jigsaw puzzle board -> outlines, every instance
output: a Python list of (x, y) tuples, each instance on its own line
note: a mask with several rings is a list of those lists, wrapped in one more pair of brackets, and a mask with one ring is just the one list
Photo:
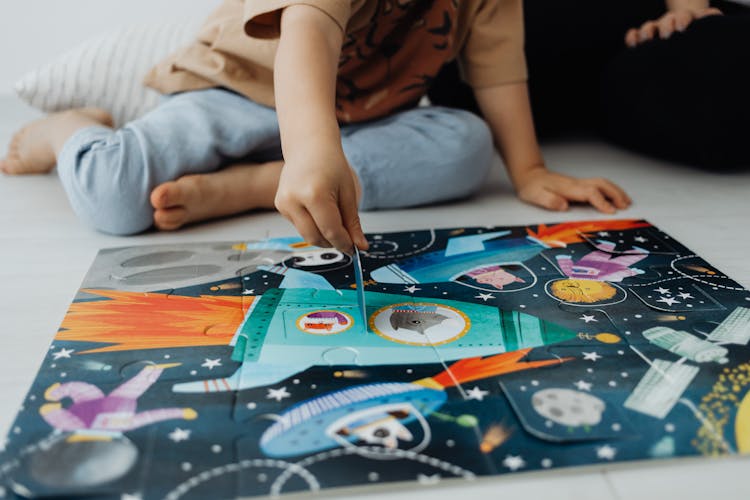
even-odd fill
[(362, 255), (366, 312), (360, 313), (351, 257), (334, 250), (309, 247), (298, 238), (108, 249), (100, 252), (60, 327), (0, 455), (0, 479), (5, 496), (32, 497), (59, 495), (122, 498), (223, 498), (270, 495), (399, 481), (419, 485), (559, 467), (684, 456), (714, 456), (750, 452), (750, 293), (706, 261), (645, 220), (614, 220), (521, 227), (461, 228), (367, 235), (372, 248)]

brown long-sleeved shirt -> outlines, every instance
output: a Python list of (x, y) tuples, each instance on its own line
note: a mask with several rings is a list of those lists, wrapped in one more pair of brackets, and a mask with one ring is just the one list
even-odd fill
[(226, 87), (266, 106), (274, 107), (273, 68), (280, 30), (281, 11), (290, 5), (303, 4), (319, 8), (333, 19), (344, 33), (337, 80), (336, 98), (337, 116), (340, 122), (348, 123), (376, 119), (416, 104), (425, 93), (431, 81), (445, 62), (458, 58), (466, 81), (476, 89), (526, 80), (526, 68), (523, 50), (522, 0), (226, 0), (209, 17), (195, 42), (174, 54), (151, 70), (146, 79), (147, 85), (166, 94), (215, 87)]

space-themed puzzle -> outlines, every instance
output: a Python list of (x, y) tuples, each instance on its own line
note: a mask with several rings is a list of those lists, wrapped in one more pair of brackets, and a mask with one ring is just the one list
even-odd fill
[(94, 498), (186, 499), (250, 497), (407, 481), (415, 488), (447, 481), (470, 481), (479, 477), (572, 466), (687, 456), (714, 456), (750, 452), (750, 292), (665, 233), (643, 220), (611, 220), (516, 227), (442, 229), (368, 235), (369, 250), (353, 257), (335, 250), (311, 247), (298, 238), (117, 248), (100, 251), (67, 313), (0, 454), (0, 485), (8, 497), (87, 496)]

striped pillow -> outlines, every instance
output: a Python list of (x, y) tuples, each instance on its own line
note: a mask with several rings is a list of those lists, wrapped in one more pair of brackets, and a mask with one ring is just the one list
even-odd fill
[(98, 107), (109, 110), (118, 126), (133, 120), (156, 106), (159, 101), (159, 94), (143, 85), (142, 80), (150, 68), (170, 53), (191, 41), (201, 25), (195, 21), (134, 25), (87, 41), (60, 56), (54, 61), (23, 76), (15, 85), (15, 90), (19, 97), (31, 106), (46, 112), (52, 112), (81, 107)]

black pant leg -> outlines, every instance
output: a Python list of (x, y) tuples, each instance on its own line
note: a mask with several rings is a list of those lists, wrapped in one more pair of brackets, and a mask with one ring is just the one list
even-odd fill
[(750, 58), (750, 9), (732, 15), (708, 17), (694, 22), (684, 33), (677, 33), (667, 40), (655, 40), (622, 52), (612, 60), (602, 79), (602, 106), (604, 113), (604, 127), (609, 138), (618, 143), (639, 152), (712, 169), (730, 169), (750, 166)]
[(540, 137), (545, 138), (581, 132), (595, 132), (601, 116), (598, 97), (601, 75), (609, 60), (624, 48), (624, 37), (627, 30), (661, 14), (664, 10), (664, 0), (573, 0), (569, 1), (551, 0), (525, 0), (526, 53), (529, 69), (529, 89), (535, 122)]
[[(529, 90), (537, 131), (541, 137), (549, 137), (580, 130), (591, 130), (599, 121), (599, 88), (600, 76), (608, 61), (623, 48), (625, 31), (661, 14), (664, 10), (664, 0), (525, 0), (524, 9), (526, 40), (526, 55), (529, 71)], [(478, 113), (478, 108), (471, 89), (461, 81), (456, 63), (443, 68), (427, 95), (434, 104), (471, 110)]]

